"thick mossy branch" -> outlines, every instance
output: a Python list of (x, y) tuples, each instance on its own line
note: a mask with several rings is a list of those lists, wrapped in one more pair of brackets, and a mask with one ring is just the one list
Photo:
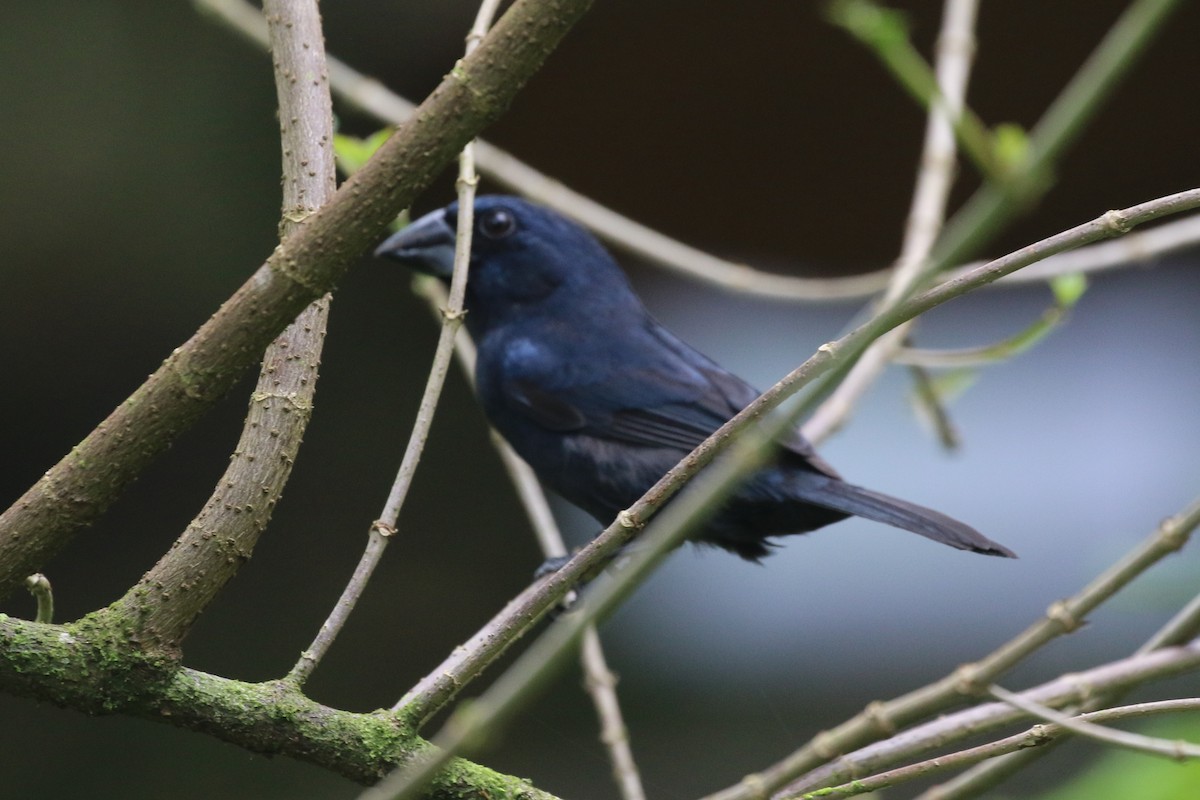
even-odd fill
[[(334, 709), (309, 700), (286, 682), (246, 683), (183, 668), (166, 655), (147, 655), (130, 630), (113, 624), (120, 616), (106, 612), (68, 625), (47, 625), (0, 616), (0, 690), (96, 715), (120, 713), (208, 734), (256, 753), (289, 756), (327, 769), (362, 784), (370, 784), (402, 764), (422, 756), (432, 746), (415, 734), (402, 715), (386, 711), (355, 713)], [(452, 799), (502, 797), (553, 800), (526, 782), (465, 761), (455, 761), (431, 787), (429, 797)]]
[(590, 4), (590, 0), (518, 0), (473, 54), (462, 61), (368, 164), (339, 190), (332, 200), (304, 222), (189, 341), (175, 350), (155, 373), (59, 463), (0, 517), (0, 598), (8, 594), (64, 546), (75, 532), (99, 517), (133, 478), (213, 405), (261, 355), (265, 347), (305, 306), (331, 289), (355, 258), (382, 235), (388, 224), (477, 133), (496, 118)]

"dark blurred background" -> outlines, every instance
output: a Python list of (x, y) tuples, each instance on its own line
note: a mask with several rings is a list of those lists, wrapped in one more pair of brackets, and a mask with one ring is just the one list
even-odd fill
[[(1022, 554), (1016, 563), (974, 557), (856, 520), (788, 543), (762, 567), (686, 547), (603, 631), (650, 796), (683, 799), (719, 788), (779, 757), (866, 704), (932, 680), (1011, 635), (1193, 499), (1200, 474), (1199, 270), (1186, 252), (1154, 265), (1097, 277), (1067, 326), (1026, 356), (990, 370), (951, 410), (966, 442), (948, 457), (910, 412), (906, 374), (893, 369), (823, 453), (850, 479), (960, 516)], [(260, 264), (275, 244), (280, 164), (269, 59), (183, 2), (8, 0), (0, 5), (0, 209), (0, 364), (4, 377), (0, 501), (9, 504), (126, 396)], [(862, 47), (822, 20), (819, 3), (600, 1), (486, 137), (572, 187), (689, 243), (785, 273), (846, 274), (884, 266), (897, 253), (925, 118)], [(250, 681), (283, 675), (308, 643), (351, 571), (399, 463), (437, 333), (403, 271), (365, 259), (345, 278), (334, 303), (315, 416), (286, 496), (256, 554), (185, 642), (187, 665)], [(453, 373), (398, 535), (357, 614), (310, 686), (317, 700), (357, 711), (387, 706), (527, 583), (540, 558), (464, 380)], [(359, 787), (303, 763), (261, 757), (173, 727), (119, 718), (96, 718), (0, 696), (0, 766), (5, 796), (352, 798)], [(1200, 118), (1194, 92), (1200, 7), (1182, 9), (1059, 167), (1055, 189), (988, 250), (996, 255), (1114, 209), (1200, 184)], [(237, 438), (248, 381), (156, 463), (108, 515), (47, 568), (63, 621), (113, 601), (152, 564), (202, 504)], [(985, 3), (969, 102), (985, 121), (1032, 125), (1126, 4), (1104, 0)], [(730, 296), (622, 259), (653, 312), (680, 334), (756, 384), (767, 386), (850, 323), (861, 304), (789, 305)], [(476, 6), (468, 0), (345, 0), (325, 6), (329, 50), (414, 100), (422, 97), (457, 58)], [(573, 673), (518, 720), (484, 762), (572, 799), (614, 797), (589, 705)], [(1196, 554), (1177, 556), (1102, 610), (1088, 628), (1046, 650), (1009, 681), (1015, 686), (1128, 653), (1195, 590)], [(1022, 329), (1050, 303), (1044, 286), (982, 292), (933, 313), (919, 332), (925, 346), (979, 345)], [(941, 4), (894, 2), (909, 13), (915, 40), (930, 53)], [(1077, 764), (1058, 759), (1022, 785), (1044, 786)], [(449, 176), (418, 205), (419, 212), (451, 199)], [(343, 113), (342, 130), (365, 135), (374, 123)], [(599, 526), (567, 512), (577, 539)], [(966, 168), (954, 196), (959, 203), (977, 183)], [(8, 613), (32, 615), (31, 599), (9, 599)]]

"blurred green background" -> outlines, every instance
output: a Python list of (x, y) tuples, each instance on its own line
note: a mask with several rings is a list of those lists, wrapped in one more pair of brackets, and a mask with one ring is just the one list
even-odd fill
[[(1192, 254), (1097, 279), (1066, 328), (1022, 359), (991, 370), (953, 409), (967, 447), (948, 458), (910, 414), (905, 374), (892, 371), (825, 453), (850, 479), (960, 516), (1022, 554), (1014, 564), (974, 558), (857, 521), (788, 543), (762, 568), (687, 547), (604, 630), (646, 786), (654, 798), (689, 798), (734, 782), (876, 699), (901, 693), (985, 652), (1084, 581), (1195, 496), (1200, 467), (1199, 273)], [(0, 7), (0, 364), (4, 377), (0, 502), (10, 503), (129, 393), (256, 268), (275, 245), (280, 158), (269, 59), (183, 2), (7, 0)], [(689, 243), (782, 272), (837, 275), (878, 268), (897, 253), (925, 119), (863, 48), (821, 20), (820, 4), (606, 0), (590, 13), (487, 137), (573, 187)], [(351, 571), (391, 481), (415, 411), (437, 331), (401, 270), (365, 259), (346, 277), (334, 303), (315, 416), (285, 499), (255, 555), (184, 644), (187, 665), (250, 681), (282, 675), (308, 643)], [(310, 685), (317, 700), (357, 711), (387, 706), (525, 585), (540, 558), (464, 381), (453, 373), (397, 538), (356, 616)], [(0, 795), (123, 798), (352, 798), (359, 788), (308, 765), (252, 755), (202, 736), (139, 720), (96, 718), (0, 696)], [(1194, 92), (1200, 7), (1182, 9), (1057, 171), (1057, 187), (992, 248), (996, 255), (1114, 209), (1200, 184), (1200, 117)], [(248, 381), (151, 468), (118, 505), (48, 568), (62, 620), (112, 602), (153, 563), (202, 504), (237, 438)], [(984, 3), (970, 103), (986, 121), (1032, 125), (1126, 4), (1105, 0)], [(762, 387), (771, 383), (852, 321), (860, 304), (787, 305), (724, 295), (623, 259), (653, 312), (687, 339)], [(324, 5), (329, 51), (416, 101), (454, 64), (476, 5), (462, 0), (344, 0)], [(588, 703), (573, 674), (520, 719), (483, 762), (573, 799), (614, 797)], [(1091, 626), (1022, 667), (1009, 687), (1126, 654), (1195, 590), (1196, 555), (1185, 553), (1103, 610)], [(937, 311), (921, 329), (923, 346), (982, 344), (1022, 329), (1050, 303), (1044, 288), (984, 292)], [(1082, 768), (1094, 748), (1075, 746), (1013, 789), (1032, 792)], [(938, 26), (939, 2), (894, 2), (909, 12), (915, 39), (928, 54)], [(451, 199), (448, 174), (416, 210)], [(343, 113), (342, 130), (365, 135), (375, 123)], [(577, 540), (599, 527), (565, 510)], [(12, 597), (3, 610), (30, 616), (30, 598)], [(1148, 697), (1194, 691), (1194, 683), (1150, 689)], [(955, 202), (978, 183), (964, 168)]]

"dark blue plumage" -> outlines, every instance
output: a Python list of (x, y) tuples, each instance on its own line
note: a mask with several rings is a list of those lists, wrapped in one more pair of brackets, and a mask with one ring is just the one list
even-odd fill
[[(466, 326), (478, 345), (477, 382), (479, 397), (489, 420), (548, 486), (606, 524), (637, 499), (674, 464), (757, 396), (759, 392), (674, 336), (647, 313), (613, 259), (588, 232), (558, 214), (513, 197), (493, 196), (477, 199), (467, 300)], [(696, 538), (754, 561), (768, 554), (769, 537), (810, 531), (854, 514), (883, 522), (958, 548), (1002, 557), (1014, 554), (962, 523), (931, 510), (845, 483), (796, 430), (781, 443), (776, 464), (755, 474)], [(375, 253), (446, 278), (451, 272), (457, 208), (454, 204), (421, 218), (383, 243)]]

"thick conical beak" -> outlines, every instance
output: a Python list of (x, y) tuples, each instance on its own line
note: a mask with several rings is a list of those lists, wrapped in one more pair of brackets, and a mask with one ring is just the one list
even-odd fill
[(445, 221), (446, 209), (440, 209), (423, 216), (387, 239), (374, 251), (374, 256), (394, 260), (431, 275), (449, 280), (453, 270), (455, 239), (455, 230)]

